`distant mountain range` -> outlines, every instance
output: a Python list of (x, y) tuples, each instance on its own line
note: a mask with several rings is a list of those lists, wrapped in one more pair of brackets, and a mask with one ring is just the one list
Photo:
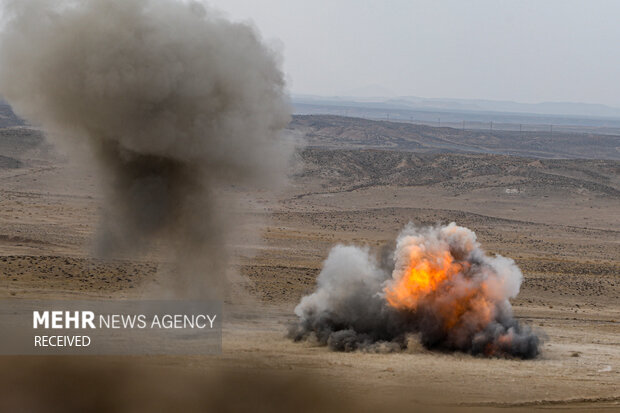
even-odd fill
[(340, 106), (372, 108), (388, 110), (399, 110), (463, 112), (471, 113), (480, 112), (491, 112), (521, 114), (544, 115), (579, 117), (591, 117), (620, 118), (620, 109), (608, 105), (566, 102), (545, 102), (533, 104), (508, 101), (501, 101), (474, 99), (426, 98), (412, 96), (392, 97), (373, 97), (335, 96), (329, 97), (312, 95), (292, 94), (293, 104), (306, 104), (326, 106)]

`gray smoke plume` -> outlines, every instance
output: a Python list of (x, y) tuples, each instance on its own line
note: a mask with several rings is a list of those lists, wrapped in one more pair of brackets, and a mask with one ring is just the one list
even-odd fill
[[(50, 136), (69, 149), (86, 147), (93, 154), (108, 186), (100, 243), (104, 253), (132, 251), (163, 239), (176, 258), (178, 276), (188, 289), (195, 290), (198, 278), (208, 280), (204, 288), (217, 289), (226, 263), (225, 234), (230, 223), (218, 212), (233, 205), (222, 205), (221, 188), (231, 185), (269, 185), (282, 174), (292, 148), (282, 134), (289, 121), (289, 109), (277, 56), (263, 45), (257, 33), (247, 25), (228, 22), (198, 3), (167, 0), (4, 0), (4, 23), (0, 47), (0, 92), (21, 116), (44, 127)], [(72, 150), (74, 156), (84, 156), (84, 151)]]
[(353, 246), (337, 246), (332, 249), (317, 280), (316, 292), (302, 298), (295, 311), (300, 321), (291, 327), (289, 334), (295, 341), (312, 339), (335, 350), (396, 351), (406, 349), (413, 335), (418, 335), (423, 345), (429, 349), (454, 350), (490, 356), (532, 358), (539, 354), (539, 338), (526, 326), (522, 326), (513, 316), (509, 300), (518, 294), (523, 275), (513, 260), (499, 256), (491, 257), (484, 253), (471, 230), (452, 223), (442, 227), (417, 228), (410, 224), (399, 234), (390, 265), (382, 265), (370, 255), (369, 250)]

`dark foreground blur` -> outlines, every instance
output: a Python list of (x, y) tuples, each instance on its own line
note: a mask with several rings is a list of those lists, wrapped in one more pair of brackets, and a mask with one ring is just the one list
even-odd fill
[(204, 372), (165, 366), (148, 366), (130, 359), (119, 362), (116, 358), (110, 362), (103, 358), (71, 357), (40, 358), (28, 357), (11, 357), (0, 361), (0, 412), (153, 412), (286, 412), (349, 411), (353, 406), (352, 401), (341, 398), (339, 392), (295, 374), (284, 375), (252, 370), (217, 370)]
[(548, 405), (528, 404), (499, 406), (491, 404), (463, 405), (454, 400), (438, 400), (434, 405), (411, 403), (411, 394), (396, 396), (379, 388), (359, 394), (354, 387), (344, 388), (322, 374), (321, 380), (307, 373), (271, 369), (267, 366), (246, 368), (198, 367), (200, 360), (185, 359), (181, 364), (178, 359), (158, 357), (13, 357), (0, 357), (0, 412), (53, 413), (92, 412), (137, 413), (184, 412), (254, 412), (258, 413), (285, 412), (375, 412), (396, 411), (441, 413), (446, 412), (494, 412), (511, 413), (537, 411), (547, 411), (551, 406), (556, 412), (567, 408), (572, 412), (590, 411), (591, 405), (578, 403), (571, 405)]

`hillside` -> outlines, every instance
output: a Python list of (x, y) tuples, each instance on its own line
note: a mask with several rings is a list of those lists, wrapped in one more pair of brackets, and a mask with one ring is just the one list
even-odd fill
[(446, 127), (434, 127), (422, 125), (326, 115), (295, 115), (289, 128), (304, 134), (307, 145), (330, 148), (364, 148), (393, 149), (420, 152), (434, 152), (481, 153), (511, 155), (540, 158), (583, 158), (620, 160), (620, 136), (577, 133), (521, 132), (482, 130), (464, 130)]
[(480, 189), (497, 188), (504, 191), (544, 195), (551, 192), (562, 192), (567, 195), (588, 193), (593, 195), (620, 199), (620, 162), (605, 160), (561, 160), (557, 159), (539, 160), (498, 155), (468, 154), (434, 154), (379, 150), (324, 150), (316, 148), (308, 148), (302, 152), (305, 168), (296, 178), (302, 181), (320, 180), (331, 191), (343, 191), (381, 185), (402, 186), (436, 186), (450, 189), (457, 193)]

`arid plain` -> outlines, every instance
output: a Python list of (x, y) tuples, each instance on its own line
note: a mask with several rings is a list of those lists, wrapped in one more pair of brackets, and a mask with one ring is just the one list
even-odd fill
[[(252, 407), (259, 411), (296, 410), (373, 410), (408, 407), (426, 411), (468, 411), (569, 409), (573, 411), (613, 411), (620, 408), (620, 141), (617, 136), (567, 135), (543, 136), (479, 132), (328, 116), (295, 117), (290, 127), (306, 142), (298, 152), (289, 183), (276, 193), (230, 189), (242, 198), (237, 212), (244, 217), (231, 246), (235, 252), (231, 266), (238, 277), (226, 301), (222, 356), (76, 357), (0, 357), (0, 406), (16, 406), (28, 399), (33, 412), (50, 401), (79, 409), (83, 397), (60, 398), (66, 384), (101, 399), (102, 411), (111, 406), (117, 411), (166, 411), (166, 405), (192, 411), (225, 406)], [(543, 339), (542, 354), (534, 360), (497, 359), (411, 348), (407, 353), (339, 353), (308, 343), (294, 343), (286, 337), (287, 325), (295, 319), (293, 309), (303, 295), (312, 291), (326, 255), (336, 243), (367, 245), (376, 252), (390, 243), (408, 222), (424, 225), (453, 222), (472, 229), (487, 252), (513, 258), (525, 274), (520, 294), (512, 303), (518, 320), (535, 328)], [(0, 131), (0, 296), (4, 298), (119, 298), (143, 296), (166, 263), (156, 247), (131, 260), (104, 261), (92, 257), (103, 197), (95, 170), (72, 162), (43, 139), (40, 131), (13, 123), (5, 112), (5, 126)], [(130, 390), (119, 390), (118, 380), (129, 385)]]

